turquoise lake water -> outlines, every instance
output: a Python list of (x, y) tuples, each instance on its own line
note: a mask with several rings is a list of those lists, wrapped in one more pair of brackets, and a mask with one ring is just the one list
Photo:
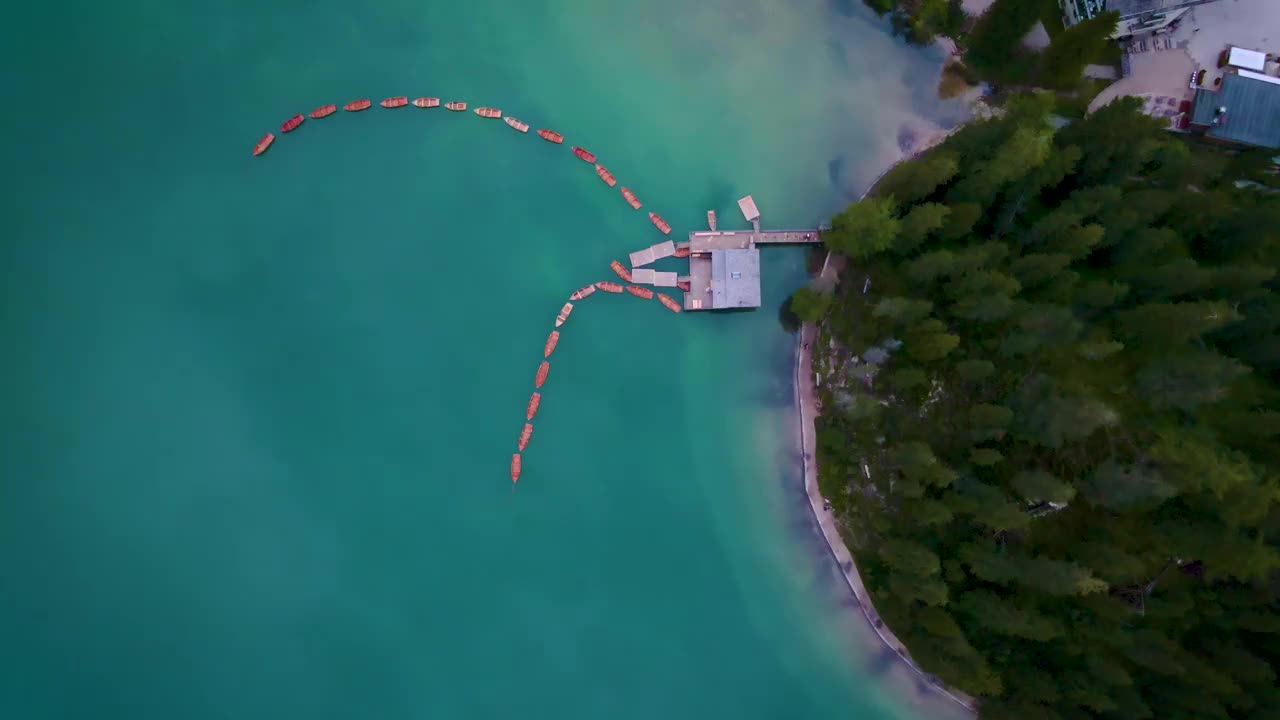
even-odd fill
[[(733, 201), (752, 192), (770, 228), (821, 222), (898, 156), (900, 135), (958, 121), (962, 109), (933, 99), (940, 54), (901, 45), (855, 0), (568, 1), (175, 3), (129, 1), (15, 6), (0, 33), (10, 108), (4, 117), (7, 239), (0, 246), (0, 328), (5, 339), (0, 398), (0, 714), (7, 718), (854, 718), (874, 720), (957, 717), (887, 659), (856, 612), (817, 537), (799, 488), (791, 382), (793, 339), (779, 328), (776, 306), (805, 279), (803, 250), (766, 250), (764, 306), (758, 313), (672, 315), (653, 302), (598, 293), (580, 305), (563, 330), (519, 486), (512, 491), (507, 470), (547, 331), (570, 290), (612, 276), (607, 264), (662, 237), (567, 149), (582, 143), (684, 235), (716, 208), (724, 227), (745, 227)], [(567, 136), (561, 148), (468, 113), (380, 108), (308, 122), (256, 159), (251, 145), (289, 116), (323, 104), (404, 94), (489, 105)]]

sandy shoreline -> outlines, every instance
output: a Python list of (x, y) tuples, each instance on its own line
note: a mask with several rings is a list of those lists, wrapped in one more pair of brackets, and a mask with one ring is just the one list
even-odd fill
[[(815, 418), (817, 413), (817, 400), (812, 363), (811, 346), (817, 339), (817, 326), (811, 323), (803, 323), (796, 345), (796, 357), (793, 383), (799, 430), (803, 481), (810, 508), (827, 547), (863, 616), (884, 645), (931, 688), (972, 713), (976, 713), (976, 699), (960, 691), (946, 686), (937, 678), (926, 673), (912, 661), (905, 646), (880, 619), (863, 584), (852, 556), (839, 534), (832, 514), (826, 510), (817, 479)], [(819, 277), (821, 282), (833, 284), (842, 259), (828, 254)]]

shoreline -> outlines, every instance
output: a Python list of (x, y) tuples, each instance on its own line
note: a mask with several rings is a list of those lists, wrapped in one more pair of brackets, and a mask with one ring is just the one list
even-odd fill
[[(835, 518), (824, 507), (824, 501), (817, 481), (816, 436), (817, 397), (810, 345), (817, 340), (817, 324), (805, 322), (801, 326), (796, 342), (793, 381), (794, 403), (798, 421), (802, 479), (810, 510), (831, 558), (835, 563), (863, 617), (884, 646), (932, 690), (958, 705), (973, 717), (977, 717), (977, 702), (975, 698), (957, 689), (947, 686), (936, 677), (924, 671), (912, 660), (906, 647), (880, 618), (862, 581), (854, 559), (835, 525)], [(882, 178), (901, 163), (914, 159), (939, 144), (968, 123), (966, 122), (926, 139), (880, 173), (859, 198), (864, 199), (873, 191)], [(834, 289), (837, 276), (844, 269), (845, 259), (828, 251), (816, 280)]]
[[(851, 553), (840, 536), (831, 513), (823, 508), (823, 499), (817, 482), (816, 461), (816, 433), (814, 425), (816, 414), (816, 390), (813, 379), (812, 354), (808, 346), (816, 340), (817, 325), (804, 322), (797, 340), (793, 384), (796, 410), (798, 415), (803, 483), (812, 514), (832, 559), (836, 564), (863, 616), (882, 643), (893, 652), (896, 657), (931, 688), (976, 716), (976, 701), (971, 696), (942, 684), (940, 680), (924, 671), (911, 659), (905, 646), (879, 617), (869, 597)], [(828, 270), (828, 263), (824, 262), (823, 275)]]

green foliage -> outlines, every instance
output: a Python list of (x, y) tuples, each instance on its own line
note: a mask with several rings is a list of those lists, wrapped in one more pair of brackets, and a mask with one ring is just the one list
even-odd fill
[(854, 204), (832, 219), (831, 229), (823, 235), (827, 248), (855, 259), (863, 259), (891, 248), (899, 230), (900, 222), (894, 215), (895, 202), (892, 197), (879, 198), (867, 198)]
[(987, 76), (1003, 82), (1016, 82), (1028, 79), (1034, 66), (1033, 55), (1022, 46), (1022, 39), (1039, 19), (1039, 10), (1034, 2), (1023, 0), (996, 0), (980, 18), (970, 38), (970, 47), (965, 59)]
[(1115, 12), (1105, 12), (1091, 19), (1087, 19), (1077, 23), (1055, 37), (1044, 53), (1042, 60), (1041, 82), (1048, 87), (1067, 89), (1074, 87), (1087, 64), (1104, 62), (1110, 42), (1110, 36), (1115, 31), (1120, 15)]
[(822, 319), (826, 314), (832, 299), (830, 293), (824, 293), (805, 287), (796, 291), (791, 298), (791, 310), (802, 322), (816, 322)]
[[(1280, 660), (1280, 353), (1280, 195), (1235, 188), (1232, 172), (1264, 173), (1259, 154), (1241, 158), (1173, 139), (1124, 99), (1049, 136), (1043, 98), (1012, 98), (1003, 117), (966, 126), (933, 152), (946, 167), (909, 166), (894, 178), (896, 203), (861, 211), (860, 223), (893, 238), (860, 243), (858, 269), (835, 295), (827, 329), (851, 353), (901, 340), (869, 386), (837, 355), (831, 366), (845, 369), (822, 382), (824, 420), (818, 442), (824, 494), (838, 499), (840, 523), (881, 613), (924, 670), (983, 699), (981, 718), (1264, 718), (1280, 705), (1275, 669)], [(987, 17), (985, 33), (1014, 25)], [(1056, 53), (1079, 40), (1063, 32)], [(1022, 12), (1011, 2), (997, 2), (994, 9)]]
[(915, 206), (902, 218), (899, 237), (895, 249), (898, 253), (905, 254), (917, 248), (927, 239), (929, 235), (943, 226), (950, 211), (947, 206), (935, 203), (926, 203)]
[(954, 155), (940, 152), (925, 153), (922, 157), (900, 163), (885, 174), (874, 190), (874, 195), (878, 197), (892, 197), (904, 204), (914, 203), (929, 196), (940, 186), (954, 178), (960, 166)]

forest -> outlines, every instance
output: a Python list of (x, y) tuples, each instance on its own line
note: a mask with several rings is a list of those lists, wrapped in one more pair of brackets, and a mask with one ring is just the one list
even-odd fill
[(1275, 672), (1280, 659), (1280, 387), (1280, 237), (1280, 196), (1260, 182), (1272, 176), (1270, 151), (1229, 152), (1168, 133), (1127, 99), (1055, 130), (1049, 121), (1054, 98), (1040, 94), (1015, 97), (1000, 117), (967, 125), (929, 153), (893, 168), (868, 196), (834, 217), (826, 246), (848, 258), (848, 268), (833, 293), (798, 292), (791, 307), (802, 319), (821, 322), (814, 367), (819, 376), (818, 479), (880, 614), (925, 671), (979, 698), (984, 720), (1275, 718), (1280, 704)]

